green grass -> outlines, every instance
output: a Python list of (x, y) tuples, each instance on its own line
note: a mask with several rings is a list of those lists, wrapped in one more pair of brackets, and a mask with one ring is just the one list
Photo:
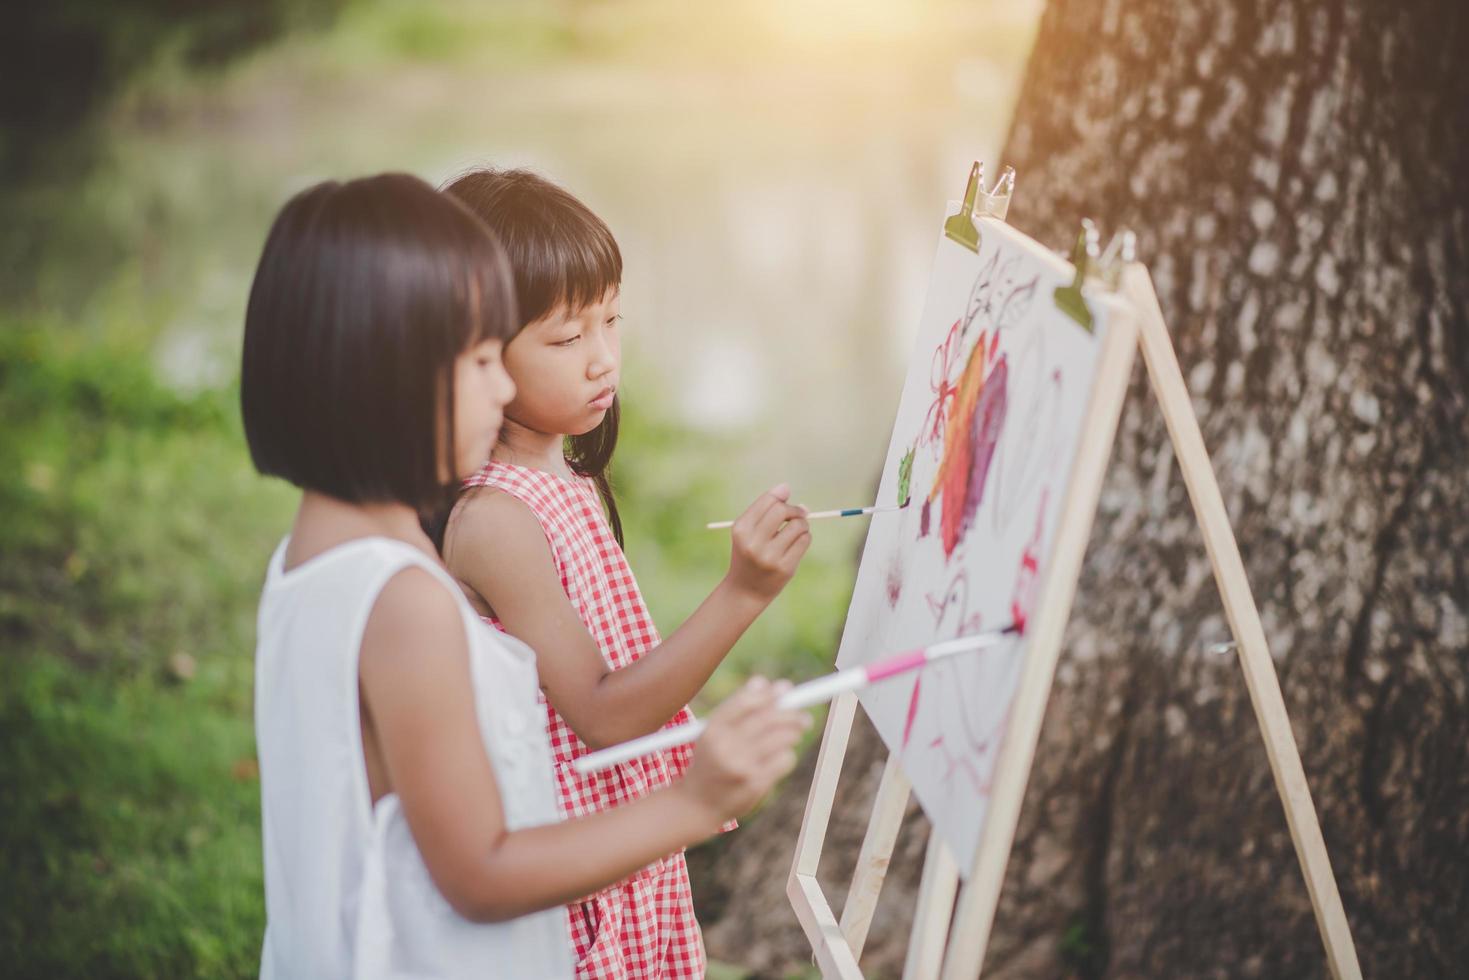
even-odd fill
[(6, 747), (0, 778), (9, 789), (0, 847), (0, 877), (7, 883), (0, 901), (0, 941), (17, 976), (246, 976), (256, 972), (263, 925), (258, 808), (251, 727), (243, 712), (228, 706), (240, 681), (229, 668), (204, 671), (188, 684), (169, 685), (146, 675), (123, 680), (78, 670), (57, 658), (5, 659), (0, 725)]
[(293, 505), (289, 489), (261, 481), (250, 468), (228, 390), (181, 398), (156, 384), (141, 349), (127, 344), (99, 345), (74, 333), (0, 324), (0, 508), (0, 635), (5, 639), (0, 664), (0, 776), (0, 943), (9, 976), (242, 976), (255, 974), (263, 925), (258, 798), (250, 708), (253, 617), (262, 566)]

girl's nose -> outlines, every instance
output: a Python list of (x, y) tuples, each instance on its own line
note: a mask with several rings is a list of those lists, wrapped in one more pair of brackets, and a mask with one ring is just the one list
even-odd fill
[(612, 346), (605, 335), (598, 335), (592, 342), (590, 352), (590, 359), (588, 363), (588, 376), (594, 379), (609, 373), (616, 367), (617, 358)]

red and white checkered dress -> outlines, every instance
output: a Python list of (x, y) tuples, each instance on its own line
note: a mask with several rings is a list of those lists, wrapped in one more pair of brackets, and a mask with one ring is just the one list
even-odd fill
[[(622, 669), (662, 642), (625, 557), (606, 520), (595, 484), (589, 479), (568, 480), (536, 469), (492, 461), (465, 482), (466, 487), (491, 487), (517, 498), (533, 512), (546, 535), (563, 588), (611, 669)], [(706, 964), (701, 931), (695, 918), (685, 857), (681, 851), (568, 908), (577, 973), (580, 978), (703, 978)], [(572, 760), (591, 751), (547, 702), (548, 725), (555, 775), (563, 808), (570, 817), (588, 814), (638, 798), (672, 781), (686, 769), (692, 756), (692, 746), (681, 746), (585, 776), (571, 769)], [(667, 722), (668, 727), (692, 721), (693, 713), (685, 706)], [(486, 620), (503, 630), (497, 619)]]

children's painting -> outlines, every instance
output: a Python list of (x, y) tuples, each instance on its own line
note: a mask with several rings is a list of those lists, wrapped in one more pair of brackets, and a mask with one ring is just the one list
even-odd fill
[(844, 669), (905, 649), (1016, 623), (1023, 632), (1001, 645), (947, 659), (923, 672), (868, 689), (861, 700), (891, 752), (897, 753), (921, 804), (967, 874), (978, 842), (997, 760), (1026, 654), (1024, 627), (1034, 608), (1066, 491), (1106, 327), (1106, 308), (1093, 299), (1090, 329), (1057, 308), (1054, 291), (1073, 282), (1071, 266), (998, 221), (981, 218), (978, 254), (942, 235), (883, 473), (878, 504), (907, 506), (872, 517), (838, 659)]

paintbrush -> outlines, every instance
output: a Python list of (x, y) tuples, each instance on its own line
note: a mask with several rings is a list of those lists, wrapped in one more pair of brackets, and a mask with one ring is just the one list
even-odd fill
[[(841, 509), (813, 512), (804, 515), (806, 520), (859, 516), (900, 510), (907, 506), (906, 500), (904, 504)], [(711, 530), (731, 528), (735, 522), (730, 520), (707, 523), (706, 528)]]
[[(893, 655), (877, 663), (834, 672), (796, 686), (780, 698), (779, 706), (788, 709), (804, 708), (829, 701), (845, 692), (856, 691), (888, 678), (922, 668), (945, 658), (994, 646), (1008, 637), (1022, 633), (1020, 626), (1010, 625), (1001, 629), (982, 632)], [(696, 740), (705, 729), (706, 721), (697, 721), (666, 729), (576, 758), (571, 764), (581, 774), (597, 771), (634, 758)]]

